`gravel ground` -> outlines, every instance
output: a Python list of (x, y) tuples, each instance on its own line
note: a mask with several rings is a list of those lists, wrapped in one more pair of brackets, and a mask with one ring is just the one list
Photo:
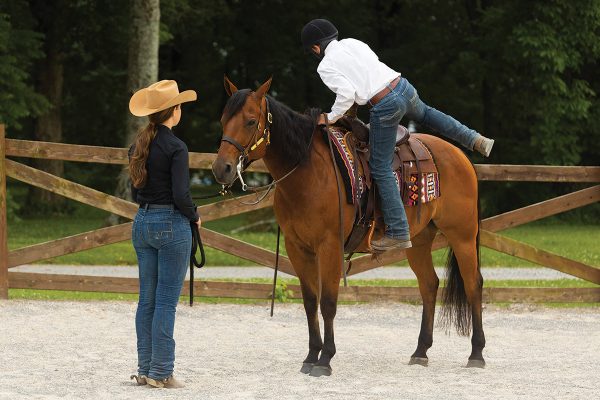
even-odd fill
[[(11, 271), (26, 272), (34, 272), (55, 274), (92, 275), (97, 276), (138, 277), (137, 267), (133, 266), (81, 266), (48, 264), (46, 265), (24, 265), (11, 269)], [(518, 279), (529, 280), (538, 279), (542, 280), (565, 279), (579, 279), (569, 275), (547, 268), (539, 267), (532, 268), (482, 268), (483, 279), (496, 280), (514, 280)], [(261, 266), (251, 267), (239, 267), (227, 266), (225, 267), (206, 267), (196, 273), (198, 279), (233, 278), (273, 278), (273, 269)], [(383, 267), (353, 275), (351, 279), (417, 279), (409, 267)], [(445, 276), (444, 267), (440, 267), (435, 269), (440, 278)], [(289, 274), (280, 273), (281, 277), (291, 277)]]
[(331, 377), (312, 378), (298, 372), (307, 349), (306, 324), (302, 304), (278, 305), (273, 319), (268, 316), (268, 305), (199, 304), (191, 308), (181, 304), (178, 309), (176, 329), (177, 352), (176, 373), (187, 385), (184, 389), (172, 390), (133, 386), (128, 377), (136, 368), (134, 318), (135, 304), (128, 302), (53, 302), (10, 300), (0, 302), (0, 399), (326, 399), (571, 399), (599, 399), (598, 368), (600, 364), (600, 314), (597, 308), (551, 308), (517, 305), (506, 308), (488, 305), (484, 312), (484, 324), (487, 340), (485, 369), (464, 369), (470, 349), (469, 339), (436, 329), (428, 367), (408, 366), (407, 361), (416, 344), (421, 312), (420, 306), (397, 304), (340, 306), (336, 320), (337, 354), (332, 362), (334, 373)]

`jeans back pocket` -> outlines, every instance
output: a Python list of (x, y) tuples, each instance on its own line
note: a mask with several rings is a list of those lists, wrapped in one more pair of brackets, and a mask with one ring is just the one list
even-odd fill
[(147, 222), (147, 228), (148, 238), (151, 240), (171, 240), (173, 237), (173, 229), (171, 221), (162, 221), (160, 222)]

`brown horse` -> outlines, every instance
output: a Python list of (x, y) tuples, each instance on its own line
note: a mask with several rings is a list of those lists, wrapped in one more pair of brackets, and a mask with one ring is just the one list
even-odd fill
[[(309, 350), (301, 371), (316, 376), (331, 375), (330, 361), (336, 351), (333, 326), (342, 271), (340, 262), (341, 246), (337, 183), (328, 145), (316, 123), (320, 111), (313, 109), (304, 114), (296, 113), (267, 94), (271, 82), (270, 78), (255, 91), (248, 89), (239, 90), (225, 76), (225, 87), (229, 98), (222, 115), (223, 137), (213, 168), (213, 174), (219, 183), (229, 185), (235, 182), (238, 163), (243, 169), (251, 161), (262, 158), (274, 180), (285, 178), (276, 184), (274, 204), (276, 218), (284, 234), (287, 252), (300, 282), (309, 331)], [(486, 343), (482, 326), (482, 278), (479, 268), (479, 246), (478, 185), (473, 165), (459, 149), (441, 139), (427, 135), (416, 135), (431, 151), (437, 163), (442, 197), (422, 205), (420, 219), (416, 218), (415, 207), (406, 208), (413, 247), (407, 250), (408, 261), (417, 278), (423, 302), (422, 322), (416, 350), (410, 360), (410, 364), (427, 365), (427, 350), (432, 346), (435, 308), (439, 280), (434, 269), (431, 254), (432, 242), (438, 230), (444, 234), (451, 247), (448, 264), (448, 280), (444, 294), (444, 310), (442, 316), (447, 326), (453, 322), (459, 334), (468, 335), (473, 325), (472, 350), (467, 366), (483, 367), (485, 363), (481, 352)], [(354, 220), (355, 208), (343, 201), (344, 234), (347, 239)], [(319, 304), (324, 323), (324, 342), (321, 337), (318, 315)]]

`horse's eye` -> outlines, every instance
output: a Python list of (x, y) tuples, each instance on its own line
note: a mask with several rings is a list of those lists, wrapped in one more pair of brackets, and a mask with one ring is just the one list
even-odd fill
[(255, 119), (251, 119), (247, 124), (247, 126), (251, 127), (252, 126), (256, 125), (256, 123), (257, 123)]

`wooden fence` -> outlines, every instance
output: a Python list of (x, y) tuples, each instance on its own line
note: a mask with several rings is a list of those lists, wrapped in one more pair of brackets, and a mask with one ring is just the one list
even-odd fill
[[(8, 139), (5, 138), (4, 126), (0, 124), (0, 298), (8, 298), (8, 288), (22, 288), (132, 293), (137, 293), (138, 285), (136, 278), (125, 278), (9, 272), (10, 268), (46, 259), (129, 240), (131, 233), (131, 222), (74, 235), (9, 251), (7, 245), (6, 200), (6, 176), (129, 219), (133, 218), (137, 210), (136, 204), (95, 190), (33, 168), (5, 157), (20, 157), (114, 164), (127, 164), (127, 149)], [(481, 245), (522, 259), (560, 271), (600, 285), (600, 269), (500, 235), (496, 232), (600, 201), (600, 167), (501, 165), (476, 165), (478, 180), (485, 181), (579, 182), (595, 184), (584, 189), (482, 220)], [(484, 288), (484, 301), (521, 302), (600, 302), (600, 286), (591, 288)], [(201, 233), (205, 245), (268, 267), (274, 267), (275, 256), (273, 252), (229, 236), (204, 228)], [(194, 288), (197, 296), (234, 297), (265, 299), (270, 297), (271, 285), (247, 283), (204, 281), (196, 281)], [(340, 289), (340, 299), (346, 301), (421, 301), (417, 287), (383, 287), (355, 286)], [(243, 205), (237, 200), (230, 199), (198, 207), (204, 222), (272, 206), (273, 194), (256, 206)], [(349, 276), (405, 259), (407, 254), (402, 250), (388, 252), (375, 260), (369, 254), (354, 259)], [(208, 169), (217, 155), (204, 153), (190, 153), (190, 169)], [(295, 275), (288, 257), (280, 257), (280, 270)], [(447, 243), (443, 235), (439, 233), (434, 242), (433, 249), (446, 247)], [(265, 165), (258, 161), (250, 170), (265, 172)], [(291, 286), (294, 296), (301, 297), (300, 288)], [(188, 293), (187, 281), (182, 293)]]

